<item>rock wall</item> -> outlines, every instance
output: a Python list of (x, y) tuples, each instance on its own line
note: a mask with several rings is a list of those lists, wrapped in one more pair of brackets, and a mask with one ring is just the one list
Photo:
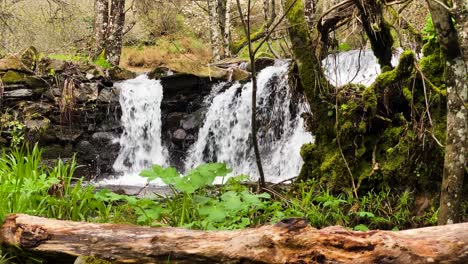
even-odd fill
[(134, 74), (118, 68), (104, 69), (89, 63), (72, 63), (44, 58), (38, 59), (39, 55), (34, 48), (30, 48), (19, 54), (0, 59), (0, 147), (5, 148), (24, 140), (33, 143), (38, 142), (43, 148), (43, 157), (47, 160), (52, 161), (58, 158), (69, 159), (76, 154), (78, 164), (82, 166), (77, 170), (78, 175), (92, 177), (96, 175), (108, 174), (112, 173), (112, 166), (120, 147), (112, 141), (121, 133), (120, 122), (119, 92), (113, 87), (113, 81), (132, 78)]

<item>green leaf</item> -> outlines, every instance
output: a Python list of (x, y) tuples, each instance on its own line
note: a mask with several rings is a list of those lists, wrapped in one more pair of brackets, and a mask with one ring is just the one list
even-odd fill
[(359, 217), (363, 217), (374, 218), (375, 216), (374, 214), (370, 212), (361, 211), (356, 213)]
[(222, 206), (226, 209), (230, 211), (235, 211), (233, 212), (242, 211), (248, 209), (241, 201), (240, 197), (237, 193), (232, 191), (228, 191), (221, 196), (221, 200), (223, 201)]
[(198, 211), (200, 215), (205, 216), (206, 216), (206, 220), (213, 222), (221, 222), (225, 221), (226, 217), (226, 215), (225, 211), (218, 207), (210, 206), (204, 206), (206, 207), (201, 207)]
[(362, 224), (360, 224), (356, 226), (353, 228), (355, 231), (368, 231), (369, 229), (366, 225)]

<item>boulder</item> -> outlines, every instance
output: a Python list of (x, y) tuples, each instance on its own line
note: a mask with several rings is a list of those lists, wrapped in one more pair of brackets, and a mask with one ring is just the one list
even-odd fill
[(50, 124), (50, 120), (46, 118), (42, 118), (44, 119), (36, 120), (26, 120), (24, 123), (27, 129), (32, 132), (42, 132), (46, 131)]

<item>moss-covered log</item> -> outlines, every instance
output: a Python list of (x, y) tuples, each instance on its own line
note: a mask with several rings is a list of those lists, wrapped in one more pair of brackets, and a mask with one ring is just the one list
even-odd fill
[(4, 244), (16, 246), (33, 253), (47, 258), (60, 257), (60, 263), (71, 263), (77, 256), (86, 255), (117, 263), (294, 263), (468, 263), (468, 223), (441, 227), (432, 227), (395, 232), (391, 231), (375, 231), (361, 232), (351, 231), (338, 226), (318, 230), (313, 228), (301, 219), (287, 219), (276, 224), (252, 229), (214, 232), (198, 231), (173, 228), (154, 228), (125, 225), (99, 224), (55, 220), (25, 215), (9, 215), (1, 230), (0, 239)]

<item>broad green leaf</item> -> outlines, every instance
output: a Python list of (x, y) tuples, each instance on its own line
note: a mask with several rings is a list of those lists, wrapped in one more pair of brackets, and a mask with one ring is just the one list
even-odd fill
[(375, 216), (374, 214), (370, 212), (361, 211), (356, 213), (359, 217), (363, 217), (374, 218)]
[(217, 222), (221, 222), (225, 221), (226, 217), (226, 215), (225, 211), (218, 207), (210, 206), (204, 206), (206, 207), (201, 207), (198, 211), (200, 215), (208, 217), (206, 218), (208, 221)]
[(355, 232), (356, 231), (367, 231), (369, 230), (368, 226), (367, 226), (363, 224), (360, 224), (354, 227)]

